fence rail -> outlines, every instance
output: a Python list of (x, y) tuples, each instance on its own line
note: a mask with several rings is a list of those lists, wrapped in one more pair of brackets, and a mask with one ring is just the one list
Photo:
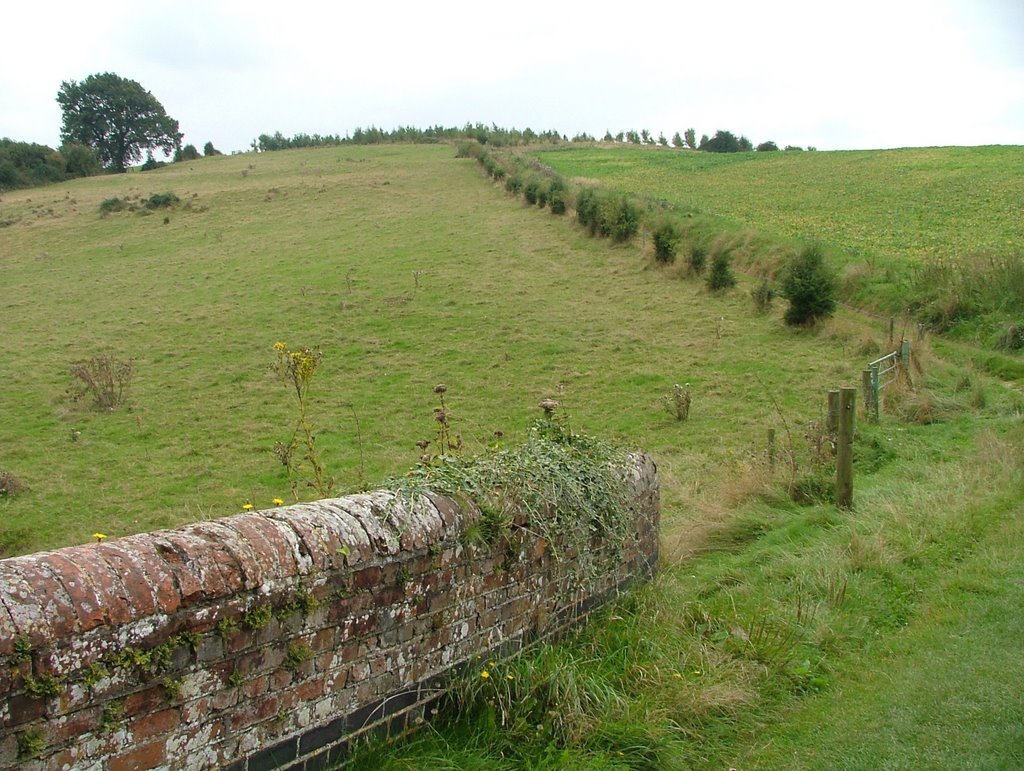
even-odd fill
[(877, 423), (880, 418), (880, 410), (881, 390), (897, 376), (893, 374), (901, 369), (909, 367), (911, 344), (909, 340), (903, 339), (900, 348), (869, 363), (862, 373), (865, 408), (865, 413)]

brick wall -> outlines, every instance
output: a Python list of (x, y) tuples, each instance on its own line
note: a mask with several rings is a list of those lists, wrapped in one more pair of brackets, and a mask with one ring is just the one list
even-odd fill
[(481, 657), (506, 656), (575, 622), (609, 596), (654, 572), (658, 553), (659, 499), (655, 466), (647, 455), (635, 454), (625, 471), (638, 504), (635, 537), (607, 573), (581, 587), (571, 574), (572, 560), (552, 558), (552, 546), (515, 524), (501, 543), (469, 545), (461, 535), (480, 515), (474, 506), (431, 493), (405, 506), (386, 490), (251, 513), (183, 527), (0, 561), (0, 768), (179, 769), (322, 769), (344, 757), (350, 740), (370, 730), (396, 735), (419, 723), (462, 663)]

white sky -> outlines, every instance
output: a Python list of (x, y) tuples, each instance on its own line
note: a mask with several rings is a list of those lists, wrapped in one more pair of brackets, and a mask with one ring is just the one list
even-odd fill
[(0, 51), (0, 136), (58, 146), (61, 117), (55, 98), (61, 83), (108, 70), (142, 83), (180, 124), (186, 142), (201, 148), (209, 140), (221, 151), (243, 150), (262, 132), (348, 134), (356, 127), (448, 126), (474, 122), (573, 134), (648, 128), (656, 136), (694, 127), (698, 136), (724, 129), (761, 141), (839, 149), (943, 145), (1024, 144), (1024, 0), (861, 0), (840, 4), (819, 0), (599, 3), (517, 2), (364, 2), (351, 11), (341, 3), (183, 1), (135, 6), (118, 16), (113, 8), (60, 2), (12, 3), (4, 11), (4, 44)]

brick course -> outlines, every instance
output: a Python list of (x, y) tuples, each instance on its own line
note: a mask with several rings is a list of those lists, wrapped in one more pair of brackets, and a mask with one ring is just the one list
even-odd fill
[(397, 736), (423, 721), (453, 670), (480, 657), (506, 656), (533, 642), (557, 634), (629, 584), (652, 576), (658, 557), (659, 502), (656, 469), (647, 455), (635, 454), (625, 472), (638, 505), (634, 536), (605, 574), (582, 588), (573, 583), (569, 561), (556, 547), (530, 534), (521, 520), (493, 547), (463, 544), (460, 536), (481, 516), (476, 506), (430, 492), (408, 506), (386, 490), (238, 515), (221, 520), (0, 561), (0, 769), (23, 767), (14, 749), (26, 734), (45, 740), (41, 758), (25, 767), (118, 769), (321, 768), (344, 757), (352, 738), (368, 731)]

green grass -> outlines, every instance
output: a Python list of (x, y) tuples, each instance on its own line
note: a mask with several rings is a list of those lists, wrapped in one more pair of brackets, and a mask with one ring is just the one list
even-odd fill
[(1024, 191), (1017, 182), (1024, 173), (1024, 153), (1019, 146), (920, 148), (881, 151), (793, 152), (719, 154), (631, 148), (586, 147), (541, 151), (538, 157), (565, 176), (592, 179), (628, 192), (665, 200), (683, 208), (717, 216), (784, 238), (825, 242), (856, 261), (885, 265), (893, 261), (918, 261), (940, 257), (958, 257), (971, 252), (1024, 253), (1024, 235), (1014, 221), (1024, 206)]
[[(0, 243), (8, 352), (0, 360), (5, 419), (0, 426), (0, 469), (16, 475), (31, 491), (1, 503), (0, 554), (85, 542), (97, 531), (114, 536), (234, 513), (249, 499), (259, 508), (288, 493), (287, 479), (271, 453), (275, 441), (287, 441), (294, 421), (293, 397), (272, 372), (274, 342), (322, 347), (325, 359), (309, 393), (324, 459), (343, 490), (359, 483), (361, 457), (369, 482), (400, 473), (420, 457), (415, 441), (432, 437), (433, 384), (447, 382), (456, 430), (471, 449), (486, 446), (500, 430), (510, 443), (522, 438), (541, 397), (559, 398), (581, 431), (655, 452), (666, 479), (665, 500), (671, 512), (690, 490), (716, 478), (723, 462), (751, 447), (774, 419), (768, 398), (749, 398), (756, 374), (797, 419), (813, 418), (828, 386), (856, 381), (862, 361), (837, 351), (833, 340), (788, 332), (772, 316), (749, 320), (749, 299), (740, 291), (709, 299), (700, 284), (668, 283), (629, 246), (608, 248), (560, 220), (510, 203), (499, 189), (483, 184), (473, 160), (454, 160), (451, 147), (332, 149), (205, 159), (144, 174), (97, 178), (5, 195), (3, 214), (20, 218)], [(69, 364), (102, 353), (136, 360), (128, 406), (106, 415), (67, 401)], [(102, 200), (170, 191), (192, 205), (145, 216), (124, 211), (100, 218)], [(678, 426), (660, 407), (675, 381), (693, 383), (691, 420)], [(797, 378), (785, 363), (795, 359)]]
[[(398, 750), (366, 749), (359, 762), (368, 768), (641, 768), (804, 767), (970, 766), (973, 756), (1012, 768), (1020, 745), (1020, 698), (1002, 685), (1013, 680), (1012, 640), (1018, 638), (1020, 601), (1019, 566), (1023, 394), (1008, 379), (1016, 359), (1001, 357), (1000, 377), (989, 377), (991, 354), (944, 341), (916, 346), (915, 391), (891, 391), (883, 424), (858, 428), (854, 512), (791, 503), (789, 449), (796, 451), (797, 476), (829, 473), (809, 458), (830, 387), (859, 384), (861, 369), (881, 352), (888, 325), (847, 311), (815, 330), (787, 330), (780, 306), (755, 314), (745, 276), (737, 288), (711, 296), (701, 282), (654, 267), (641, 241), (617, 245), (589, 237), (570, 220), (519, 204), (448, 146), (325, 149), (203, 159), (162, 169), (6, 194), (0, 204), (0, 286), (5, 298), (5, 353), (0, 358), (0, 472), (14, 474), (29, 489), (0, 499), (0, 556), (14, 554), (229, 514), (288, 495), (288, 479), (271, 451), (295, 424), (294, 397), (273, 373), (274, 344), (321, 346), (325, 358), (309, 390), (324, 465), (344, 489), (403, 473), (420, 457), (417, 439), (435, 439), (433, 386), (445, 382), (453, 429), (469, 449), (521, 444), (544, 396), (560, 400), (575, 430), (654, 455), (662, 482), (664, 562), (659, 578), (565, 642), (493, 671), (512, 675), (517, 690), (503, 702), (473, 679), (461, 691), (463, 719), (429, 728)], [(792, 176), (769, 195), (783, 212), (837, 173), (819, 165), (857, 154), (694, 158), (722, 174), (758, 168)], [(103, 353), (136, 360), (128, 404), (106, 414), (67, 399), (70, 362)], [(660, 152), (586, 150), (657, 187)], [(170, 191), (182, 202), (154, 213), (99, 212), (104, 199), (142, 200)], [(676, 421), (662, 406), (675, 383), (687, 384), (693, 398), (687, 421)], [(878, 223), (866, 191), (833, 218)], [(777, 465), (767, 469), (765, 436), (775, 428)], [(897, 184), (871, 180), (865, 153), (863, 189)], [(850, 250), (838, 228), (827, 243)], [(947, 714), (934, 703), (960, 693)], [(927, 156), (934, 151), (898, 151), (892, 158)]]

